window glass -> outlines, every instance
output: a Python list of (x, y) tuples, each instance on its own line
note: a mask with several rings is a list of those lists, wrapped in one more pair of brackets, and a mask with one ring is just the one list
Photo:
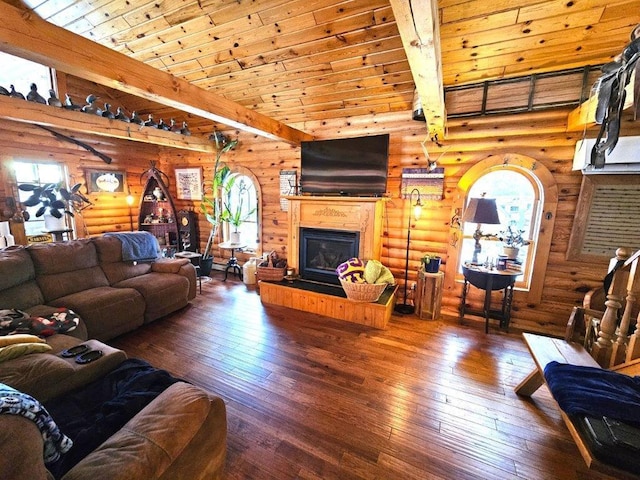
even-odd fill
[(35, 82), (38, 93), (45, 99), (49, 98), (49, 91), (52, 87), (51, 72), (50, 68), (6, 53), (0, 52), (0, 64), (2, 67), (0, 70), (0, 85), (10, 91), (10, 85), (14, 85), (15, 89), (26, 97), (30, 90), (30, 85)]
[[(509, 228), (514, 232), (520, 233), (523, 239), (531, 243), (519, 246), (516, 262), (522, 266), (523, 274), (516, 285), (527, 288), (529, 284), (539, 222), (537, 206), (540, 202), (539, 191), (534, 181), (515, 169), (500, 168), (489, 171), (475, 181), (468, 191), (465, 205), (472, 198), (484, 197), (495, 199), (500, 221), (499, 225), (484, 224), (480, 226), (483, 236), (480, 240), (482, 250), (478, 256), (478, 262), (491, 264), (495, 266), (499, 255), (503, 254), (504, 243), (500, 239)], [(462, 246), (459, 259), (460, 271), (463, 264), (472, 259), (475, 246), (474, 233), (478, 225), (470, 222), (464, 222), (462, 226), (463, 230)]]
[[(30, 184), (41, 185), (49, 183), (59, 183), (63, 182), (64, 172), (61, 165), (49, 163), (44, 164), (25, 162), (14, 162), (14, 166), (16, 179), (18, 185), (26, 183)], [(39, 235), (46, 231), (43, 216), (36, 217), (36, 213), (41, 206), (37, 205), (35, 206), (26, 208), (30, 218), (24, 224), (26, 235)], [(31, 192), (19, 190), (19, 201), (23, 202), (31, 196)]]
[[(236, 228), (240, 235), (240, 242), (245, 245), (247, 250), (256, 250), (258, 245), (257, 198), (256, 188), (252, 180), (249, 176), (241, 174), (233, 174), (226, 180), (225, 190), (228, 192), (226, 201), (233, 216), (241, 220), (241, 224)], [(229, 224), (229, 231), (235, 231), (235, 226)]]

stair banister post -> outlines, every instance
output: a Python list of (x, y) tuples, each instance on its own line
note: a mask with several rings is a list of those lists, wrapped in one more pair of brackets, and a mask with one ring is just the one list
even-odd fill
[(627, 293), (625, 306), (620, 325), (616, 333), (617, 338), (613, 346), (613, 350), (609, 366), (612, 367), (618, 364), (625, 362), (630, 338), (629, 333), (629, 329), (631, 324), (632, 314), (637, 304), (638, 292), (640, 288), (640, 275), (637, 275), (638, 261), (637, 257), (631, 262), (627, 284)]
[[(605, 303), (606, 309), (600, 323), (597, 340), (593, 344), (591, 354), (598, 364), (604, 368), (609, 367), (617, 324), (618, 316), (618, 311), (622, 307), (622, 303), (626, 289), (628, 272), (626, 269), (618, 268), (615, 272), (609, 289)], [(616, 251), (616, 261), (625, 261), (630, 255), (629, 250), (624, 248), (618, 248)]]

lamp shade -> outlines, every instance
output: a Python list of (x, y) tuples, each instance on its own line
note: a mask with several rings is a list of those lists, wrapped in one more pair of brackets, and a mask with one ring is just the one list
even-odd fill
[(480, 224), (501, 224), (499, 217), (495, 199), (491, 199), (482, 197), (484, 198), (471, 198), (464, 212), (462, 220), (464, 222), (470, 222)]

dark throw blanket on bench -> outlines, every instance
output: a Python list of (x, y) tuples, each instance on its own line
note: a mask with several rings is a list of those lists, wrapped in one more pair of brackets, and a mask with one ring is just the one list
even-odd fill
[(54, 464), (47, 466), (56, 479), (61, 477), (81, 460), (117, 431), (163, 391), (178, 380), (165, 371), (157, 369), (138, 359), (129, 359), (103, 378), (65, 396), (52, 400), (45, 405), (62, 432), (73, 440), (73, 447)]
[(544, 369), (544, 375), (550, 391), (562, 410), (570, 416), (585, 415), (596, 417), (607, 417), (640, 427), (640, 377), (634, 377), (603, 369), (550, 362)]

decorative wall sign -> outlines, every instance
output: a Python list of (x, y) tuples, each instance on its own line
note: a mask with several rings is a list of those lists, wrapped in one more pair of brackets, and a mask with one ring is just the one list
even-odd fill
[(188, 168), (176, 168), (175, 171), (176, 182), (177, 198), (183, 200), (202, 200), (203, 191), (202, 172), (202, 167), (190, 167)]
[(444, 167), (439, 167), (430, 171), (426, 168), (403, 168), (402, 173), (402, 197), (406, 199), (410, 198), (410, 193), (414, 188), (418, 190), (420, 194), (420, 198), (424, 200), (442, 200), (444, 192)]
[(88, 193), (126, 193), (126, 172), (122, 171), (108, 170), (86, 170), (86, 181)]
[(281, 211), (288, 211), (288, 200), (283, 196), (297, 195), (298, 190), (297, 183), (297, 172), (294, 170), (280, 170), (280, 194), (281, 196), (280, 201)]

